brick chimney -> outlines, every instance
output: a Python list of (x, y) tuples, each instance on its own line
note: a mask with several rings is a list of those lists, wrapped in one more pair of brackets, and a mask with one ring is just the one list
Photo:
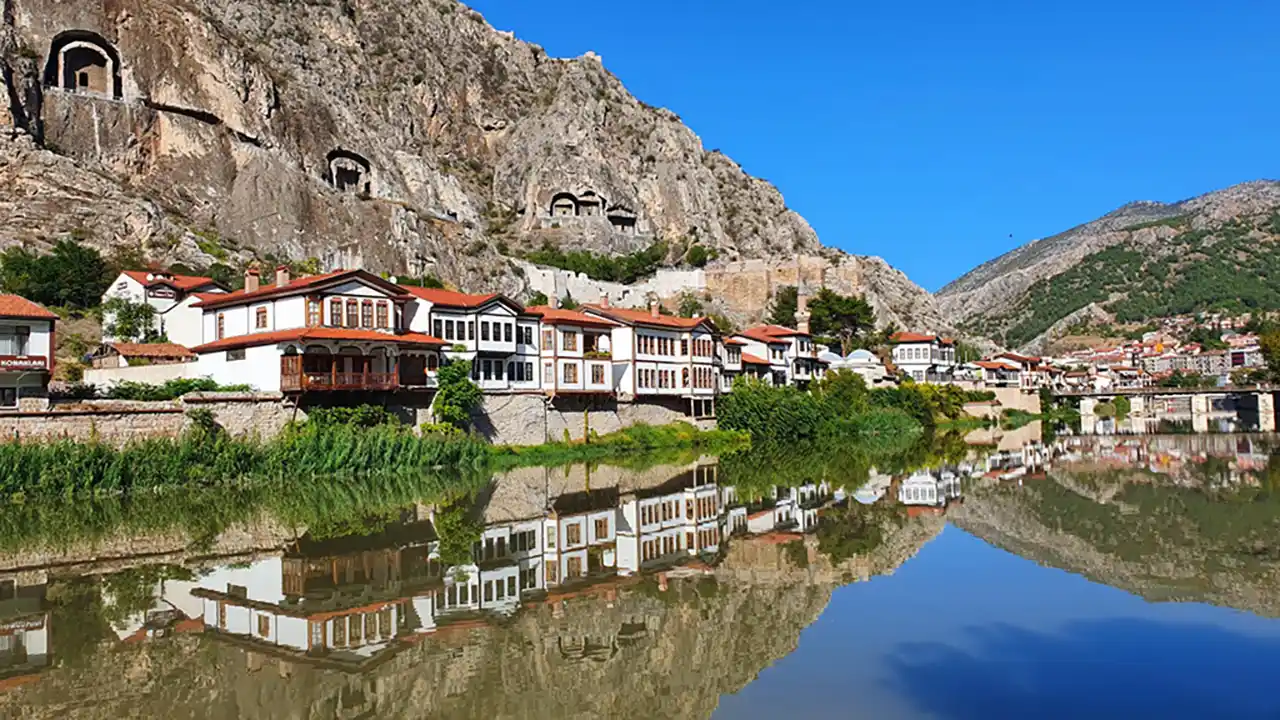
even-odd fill
[(799, 332), (806, 333), (810, 333), (810, 320), (811, 314), (807, 311), (808, 301), (808, 297), (804, 294), (799, 294), (797, 298), (797, 311), (795, 315), (796, 328)]
[(656, 318), (660, 317), (660, 305), (659, 301), (655, 299), (650, 301), (649, 309), (651, 317)]
[(277, 266), (275, 273), (275, 285), (278, 287), (282, 287), (289, 284), (291, 281), (291, 274), (289, 266), (286, 264), (281, 264)]
[(601, 307), (606, 308), (610, 307), (610, 300), (607, 292), (602, 295), (599, 305), (600, 304)]
[(244, 277), (244, 292), (256, 292), (260, 287), (260, 270), (256, 264), (252, 264), (246, 269)]
[(559, 308), (559, 298), (553, 295), (548, 298), (547, 304), (549, 308), (554, 309)]

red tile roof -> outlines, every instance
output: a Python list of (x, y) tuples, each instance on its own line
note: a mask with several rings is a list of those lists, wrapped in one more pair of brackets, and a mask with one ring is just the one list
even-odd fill
[(735, 346), (744, 346), (748, 344), (744, 341), (732, 337), (724, 340), (724, 345)]
[(247, 292), (240, 290), (228, 293), (201, 293), (197, 295), (200, 299), (195, 307), (211, 308), (236, 305), (271, 297), (299, 293), (311, 288), (346, 278), (358, 278), (392, 292), (396, 295), (404, 295), (404, 289), (364, 270), (338, 270), (333, 272), (298, 278), (283, 286), (265, 285), (253, 292)]
[(753, 330), (758, 329), (762, 331), (766, 334), (778, 337), (805, 336), (809, 336), (810, 333), (800, 331), (796, 329), (790, 328), (783, 326), (771, 324), (764, 324), (766, 325), (756, 326)]
[(221, 339), (192, 348), (194, 353), (203, 353), (284, 342), (303, 342), (315, 340), (354, 341), (366, 341), (437, 347), (446, 346), (446, 342), (432, 336), (420, 333), (393, 334), (374, 330), (325, 327), (311, 327), (240, 335)]
[(519, 308), (519, 304), (497, 293), (483, 294), (471, 294), (439, 288), (426, 288), (411, 286), (404, 286), (405, 291), (418, 298), (430, 302), (434, 305), (459, 308), (476, 308), (498, 298), (504, 299), (511, 304)]
[(17, 295), (0, 294), (0, 317), (22, 318), (56, 320), (59, 316), (40, 305)]
[(666, 315), (659, 315), (655, 317), (649, 310), (629, 309), (594, 305), (585, 305), (585, 309), (591, 312), (628, 325), (643, 325), (687, 330), (691, 330), (703, 324), (714, 327), (714, 324), (704, 317), (685, 318)]
[(742, 353), (742, 360), (743, 364), (769, 365), (770, 363), (764, 359), (749, 353)]
[(552, 325), (573, 325), (606, 329), (617, 327), (617, 323), (584, 313), (579, 311), (553, 308), (546, 306), (532, 306), (525, 309), (528, 314), (539, 316), (544, 323)]
[(891, 342), (896, 343), (917, 343), (924, 342), (931, 343), (936, 341), (944, 345), (950, 345), (954, 342), (949, 338), (944, 338), (931, 334), (923, 334), (907, 332), (897, 332), (891, 338)]
[(160, 284), (169, 284), (181, 290), (187, 291), (207, 285), (218, 285), (211, 277), (168, 274), (162, 272), (140, 271), (123, 271), (125, 275), (145, 286)]
[(128, 357), (151, 358), (193, 358), (196, 356), (187, 347), (174, 343), (135, 343), (113, 342), (106, 344), (122, 356)]
[(741, 331), (735, 334), (738, 336), (746, 337), (756, 341), (764, 343), (785, 344), (789, 342), (785, 337), (771, 334), (765, 330), (766, 326), (758, 326)]
[(1008, 370), (1019, 370), (1018, 367), (1004, 363), (993, 361), (978, 361), (973, 364), (984, 369), (993, 370), (999, 369)]
[(1006, 352), (994, 356), (997, 358), (1007, 358), (1019, 363), (1032, 364), (1036, 364), (1040, 363), (1042, 358), (1033, 356), (1027, 356), (1012, 352)]

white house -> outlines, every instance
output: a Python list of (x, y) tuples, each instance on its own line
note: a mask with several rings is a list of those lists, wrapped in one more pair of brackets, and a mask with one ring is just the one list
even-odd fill
[(770, 365), (770, 380), (774, 385), (789, 384), (803, 386), (825, 374), (826, 364), (819, 359), (817, 348), (808, 332), (775, 325), (761, 325), (744, 330), (734, 335), (734, 339), (744, 342), (743, 351), (756, 357), (767, 359)]
[(526, 312), (537, 317), (540, 322), (539, 341), (542, 391), (552, 397), (567, 395), (614, 395), (617, 381), (625, 374), (625, 359), (615, 359), (612, 349), (612, 333), (620, 327), (619, 323), (578, 311), (553, 308), (545, 306), (529, 307)]
[(683, 557), (717, 553), (725, 530), (725, 522), (721, 491), (717, 484), (717, 466), (703, 463), (659, 486), (637, 490), (624, 496), (619, 511), (617, 542), (618, 572), (624, 575), (631, 575), (653, 567), (672, 563)]
[(46, 601), (47, 573), (40, 571), (9, 574), (0, 574), (0, 683), (32, 677), (50, 666), (52, 659), (51, 615)]
[(914, 380), (918, 382), (948, 382), (952, 377), (956, 364), (955, 345), (952, 340), (935, 335), (900, 332), (893, 335), (890, 341), (893, 345), (892, 358), (894, 364)]
[[(170, 342), (190, 347), (200, 344), (203, 340), (200, 330), (201, 311), (194, 307), (204, 294), (224, 293), (227, 289), (209, 277), (172, 274), (161, 271), (123, 271), (104, 294), (102, 300), (104, 305), (114, 297), (136, 303), (146, 303), (156, 310), (156, 332), (167, 337)], [(114, 320), (112, 313), (106, 312), (103, 318), (103, 342), (111, 342), (121, 340), (107, 332)]]
[(920, 470), (907, 477), (899, 486), (898, 499), (900, 503), (911, 506), (944, 507), (952, 500), (959, 498), (961, 494), (960, 481), (953, 471), (940, 471)]
[(38, 304), (16, 295), (0, 295), (0, 409), (17, 409), (24, 398), (44, 398), (55, 363), (55, 330), (57, 315)]
[(500, 294), (471, 294), (432, 288), (404, 287), (414, 300), (408, 310), (408, 330), (437, 337), (444, 342), (444, 354), (449, 359), (471, 361), (473, 379), (485, 392), (539, 391), (541, 384), (538, 375), (538, 318), (526, 313), (520, 304)]
[(406, 306), (415, 299), (401, 287), (362, 270), (345, 270), (293, 279), (284, 267), (278, 269), (274, 285), (260, 285), (256, 269), (248, 270), (244, 290), (205, 296), (194, 306), (201, 311), (201, 344), (192, 348), (199, 358), (191, 375), (211, 377), (221, 384), (248, 384), (259, 390), (292, 393), (341, 390), (380, 391), (430, 387), (433, 383), (444, 341), (407, 327)]
[(584, 306), (583, 310), (587, 315), (611, 321), (616, 324), (611, 333), (612, 358), (624, 361), (615, 366), (615, 388), (620, 398), (638, 400), (667, 398), (685, 401), (691, 415), (701, 417), (714, 415), (714, 399), (721, 387), (719, 358), (721, 354), (719, 331), (708, 318), (682, 318), (660, 314), (658, 302), (652, 302), (649, 311), (617, 308), (605, 304)]
[(745, 341), (731, 337), (723, 339), (720, 345), (721, 357), (721, 392), (731, 391), (735, 379), (744, 373), (744, 363), (743, 350), (746, 345)]

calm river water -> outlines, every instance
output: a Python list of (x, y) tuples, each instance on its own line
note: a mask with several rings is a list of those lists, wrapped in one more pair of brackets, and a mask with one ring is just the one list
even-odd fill
[[(444, 496), (374, 501), (325, 497), (271, 501), (228, 491), (204, 500), (74, 508), (19, 508), (0, 515), (0, 716), (20, 718), (773, 718), (1280, 718), (1280, 441), (1256, 435), (1184, 435), (1040, 439), (1036, 429), (976, 436), (893, 458), (860, 456), (780, 473), (761, 458), (666, 458), (629, 466), (534, 468), (499, 473)], [(92, 523), (66, 523), (78, 511)]]

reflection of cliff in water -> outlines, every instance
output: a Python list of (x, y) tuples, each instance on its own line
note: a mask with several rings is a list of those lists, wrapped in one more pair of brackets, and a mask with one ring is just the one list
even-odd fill
[[(723, 693), (739, 691), (762, 669), (795, 649), (800, 632), (823, 612), (834, 586), (896, 569), (941, 529), (942, 518), (929, 514), (892, 528), (877, 548), (834, 566), (818, 549), (816, 536), (797, 532), (788, 508), (817, 507), (827, 500), (796, 487), (777, 494), (779, 524), (755, 534), (736, 529), (729, 519), (738, 504), (729, 488), (714, 487), (714, 473), (705, 462), (639, 474), (585, 469), (523, 471), (500, 479), (479, 499), (471, 515), (483, 526), (473, 548), (477, 561), (460, 574), (431, 563), (440, 537), (425, 519), (444, 510), (420, 507), (373, 534), (338, 539), (303, 536), (271, 552), (160, 569), (144, 564), (98, 577), (43, 571), (26, 577), (56, 610), (43, 617), (53, 663), (46, 668), (24, 668), (0, 697), (0, 716), (92, 718), (137, 717), (205, 718), (510, 717), (620, 716), (707, 717)], [(541, 582), (503, 612), (483, 611), (488, 595), (460, 611), (447, 601), (449, 583), (468, 582), (484, 588), (489, 574), (519, 567), (529, 553), (524, 544), (488, 542), (534, 521), (540, 533), (585, 519), (583, 539), (592, 538), (602, 510), (644, 509), (680, 500), (681, 509), (698, 511), (700, 499), (706, 501), (725, 537), (713, 556), (642, 559), (632, 573), (625, 560), (628, 525), (612, 528), (613, 572), (588, 562), (585, 576), (547, 584), (546, 546), (532, 566)], [(293, 613), (325, 618), (365, 616), (367, 658), (361, 661), (348, 633), (346, 650), (311, 653), (272, 643), (257, 632), (280, 633), (280, 619)], [(244, 636), (219, 630), (240, 605), (275, 614), (265, 626), (247, 622)], [(643, 517), (676, 527), (658, 511), (636, 515), (638, 548), (662, 536)], [(556, 545), (556, 572), (562, 574), (574, 552), (560, 537)], [(267, 602), (264, 587), (284, 594), (275, 604)], [(405, 615), (380, 616), (389, 603)], [(700, 543), (697, 520), (687, 530)], [(395, 642), (380, 642), (392, 627)]]
[(1156, 601), (1197, 601), (1232, 607), (1265, 616), (1280, 617), (1280, 489), (1276, 457), (1268, 454), (1273, 438), (1242, 436), (1168, 436), (1164, 437), (1074, 439), (1044, 480), (969, 485), (965, 504), (948, 515), (952, 522), (986, 541), (1048, 566), (1065, 569)]

